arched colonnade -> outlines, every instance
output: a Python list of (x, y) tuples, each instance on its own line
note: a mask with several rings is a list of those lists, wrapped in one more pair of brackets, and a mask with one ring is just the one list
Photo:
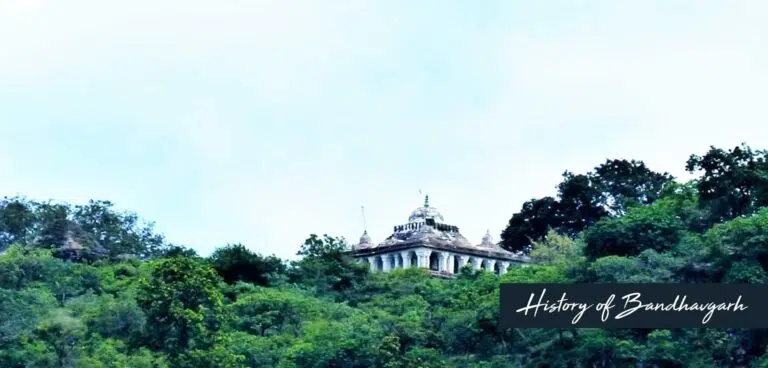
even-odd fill
[(414, 267), (425, 268), (433, 271), (444, 272), (452, 274), (458, 273), (460, 269), (466, 265), (470, 265), (472, 270), (478, 270), (482, 269), (499, 274), (505, 274), (512, 262), (474, 255), (461, 254), (448, 251), (444, 251), (424, 249), (411, 249), (397, 252), (393, 252), (359, 258), (360, 262), (369, 264), (373, 272), (386, 272), (396, 269)]

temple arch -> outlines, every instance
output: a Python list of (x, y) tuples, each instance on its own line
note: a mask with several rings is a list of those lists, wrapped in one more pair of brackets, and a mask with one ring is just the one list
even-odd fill
[(468, 256), (468, 261), (467, 263), (473, 271), (476, 271), (476, 264), (477, 262), (475, 257), (470, 256), (469, 258)]
[(453, 255), (453, 262), (451, 266), (452, 268), (452, 273), (458, 273), (460, 270), (461, 265), (460, 264), (460, 256)]
[(430, 270), (439, 271), (440, 269), (439, 262), (440, 264), (440, 258), (438, 253), (436, 252), (432, 252), (429, 256), (429, 268)]
[(390, 271), (396, 268), (396, 264), (397, 258), (395, 254), (387, 254), (383, 257), (386, 257), (385, 263), (387, 267), (386, 271)]

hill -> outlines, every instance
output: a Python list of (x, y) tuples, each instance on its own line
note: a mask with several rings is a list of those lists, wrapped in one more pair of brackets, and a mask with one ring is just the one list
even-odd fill
[(301, 260), (290, 262), (256, 253), (239, 243), (223, 246), (207, 257), (168, 242), (135, 214), (118, 212), (109, 201), (94, 201), (81, 205), (34, 201), (19, 196), (0, 201), (0, 367), (517, 367), (768, 367), (768, 331), (761, 329), (602, 330), (598, 329), (499, 329), (499, 283), (558, 282), (765, 283), (768, 279), (768, 154), (743, 145), (730, 150), (712, 148), (702, 156), (692, 155), (686, 167), (701, 176), (692, 182), (679, 183), (665, 173), (654, 173), (640, 161), (610, 160), (586, 174), (565, 173), (556, 196), (530, 200), (512, 217), (502, 237), (505, 248), (526, 250), (537, 263), (525, 268), (514, 268), (502, 276), (466, 269), (453, 280), (439, 279), (418, 268), (376, 274), (345, 256), (345, 241), (329, 235), (310, 235), (298, 251)]

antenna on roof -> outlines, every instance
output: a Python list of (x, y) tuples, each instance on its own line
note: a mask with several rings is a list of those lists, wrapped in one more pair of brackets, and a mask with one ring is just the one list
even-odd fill
[(361, 206), (362, 217), (364, 225), (364, 232), (367, 233), (367, 224), (365, 216), (364, 207), (365, 206)]

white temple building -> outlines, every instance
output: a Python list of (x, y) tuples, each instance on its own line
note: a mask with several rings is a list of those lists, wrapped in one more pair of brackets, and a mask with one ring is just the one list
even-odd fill
[(493, 241), (488, 231), (479, 244), (473, 245), (460, 233), (458, 227), (446, 224), (441, 213), (429, 205), (429, 197), (426, 195), (424, 205), (412, 211), (407, 224), (395, 226), (393, 234), (378, 244), (374, 244), (365, 230), (358, 244), (352, 245), (350, 252), (352, 256), (362, 262), (368, 263), (374, 272), (385, 272), (398, 268), (417, 267), (427, 269), (438, 275), (450, 276), (459, 272), (462, 267), (468, 265), (474, 270), (484, 269), (499, 274), (505, 274), (510, 267), (523, 265), (530, 261), (523, 253), (513, 253), (503, 249)]

